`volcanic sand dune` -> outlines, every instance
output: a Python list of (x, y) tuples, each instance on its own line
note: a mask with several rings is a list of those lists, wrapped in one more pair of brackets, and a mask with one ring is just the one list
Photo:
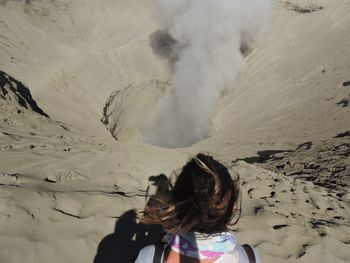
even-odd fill
[[(328, 141), (331, 146), (333, 137), (349, 130), (349, 87), (343, 84), (350, 80), (349, 25), (350, 3), (344, 0), (294, 1), (277, 1), (270, 30), (262, 41), (254, 46), (247, 57), (247, 66), (238, 83), (221, 98), (213, 115), (210, 137), (190, 147), (181, 149), (166, 149), (142, 143), (142, 121), (147, 120), (146, 113), (156, 109), (156, 103), (170, 82), (171, 68), (167, 60), (152, 50), (151, 37), (158, 29), (151, 17), (151, 1), (68, 1), (0, 1), (0, 71), (27, 86), (35, 103), (47, 116), (40, 114), (31, 107), (25, 107), (30, 99), (23, 104), (14, 93), (4, 95), (5, 85), (0, 86), (0, 143), (0, 262), (92, 262), (98, 251), (95, 263), (108, 256), (110, 262), (121, 254), (127, 263), (142, 244), (153, 241), (143, 231), (135, 232), (134, 228), (145, 229), (136, 222), (136, 214), (124, 213), (131, 209), (142, 209), (145, 203), (144, 196), (147, 188), (158, 174), (170, 175), (181, 168), (191, 154), (201, 151), (210, 153), (239, 173), (242, 181), (243, 201), (243, 215), (235, 230), (240, 243), (249, 243), (257, 247), (264, 262), (347, 262), (350, 255), (349, 191), (347, 187), (333, 189), (316, 185), (312, 182), (278, 173), (275, 161), (263, 167), (235, 160), (255, 156), (257, 151), (294, 150), (300, 143)], [(303, 158), (317, 159), (318, 150), (310, 150), (298, 157), (298, 150), (286, 157), (293, 161)], [(333, 155), (332, 147), (325, 147), (323, 159)], [(114, 124), (119, 134), (112, 136), (110, 130)], [(345, 155), (341, 162), (349, 165), (349, 156)], [(130, 222), (123, 229), (125, 218)]]

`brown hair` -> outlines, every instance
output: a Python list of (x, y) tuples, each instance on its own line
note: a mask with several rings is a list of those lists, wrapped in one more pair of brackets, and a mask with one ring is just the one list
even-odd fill
[(147, 204), (142, 222), (150, 224), (161, 224), (168, 233), (175, 234), (187, 233), (193, 231), (210, 234), (225, 231), (232, 218), (238, 215), (237, 220), (232, 224), (236, 224), (240, 215), (240, 209), (234, 209), (240, 201), (240, 192), (239, 175), (235, 174), (236, 178), (232, 178), (226, 167), (208, 155), (198, 154), (197, 156), (189, 160), (177, 177), (174, 186), (169, 179), (165, 180), (165, 185), (159, 186), (156, 193)]

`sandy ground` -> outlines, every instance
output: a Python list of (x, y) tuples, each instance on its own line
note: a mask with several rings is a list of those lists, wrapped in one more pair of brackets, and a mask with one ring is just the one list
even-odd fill
[(89, 0), (39, 1), (0, 1), (0, 261), (6, 263), (29, 262), (132, 262), (139, 248), (159, 238), (159, 229), (138, 224), (138, 213), (145, 204), (144, 196), (148, 186), (154, 184), (154, 176), (161, 174), (169, 175), (179, 170), (189, 157), (199, 151), (210, 153), (239, 173), (242, 179), (243, 197), (243, 214), (240, 222), (234, 230), (240, 243), (249, 243), (257, 247), (264, 262), (348, 262), (350, 251), (349, 139), (347, 132), (350, 128), (350, 54), (348, 50), (350, 43), (350, 2), (345, 0), (277, 1), (269, 33), (248, 55), (246, 69), (240, 80), (218, 103), (212, 121), (210, 136), (190, 147), (179, 149), (166, 149), (142, 143), (142, 123), (147, 112), (153, 111), (159, 98), (169, 91), (171, 70), (167, 61), (152, 48), (152, 38), (158, 29), (151, 17), (151, 1), (97, 1)]

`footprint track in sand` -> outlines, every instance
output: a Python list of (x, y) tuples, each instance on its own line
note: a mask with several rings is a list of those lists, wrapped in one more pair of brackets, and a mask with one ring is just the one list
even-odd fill
[(16, 186), (16, 187), (20, 186), (21, 182), (19, 178), (20, 178), (20, 174), (16, 173), (12, 174), (4, 173), (0, 173), (0, 185), (12, 186)]
[[(257, 215), (261, 215), (265, 213), (271, 213), (278, 214), (287, 218), (296, 219), (301, 217), (311, 224), (312, 228), (318, 229), (319, 234), (324, 232), (323, 228), (332, 228), (343, 224), (347, 224), (346, 219), (345, 210), (341, 208), (341, 203), (336, 192), (321, 187), (315, 186), (312, 182), (308, 182), (298, 179), (287, 177), (285, 178), (281, 175), (275, 174), (268, 182), (275, 182), (264, 187), (259, 177), (242, 182), (242, 187), (246, 189), (245, 194), (252, 200), (260, 199), (252, 209), (252, 214)], [(280, 229), (277, 223), (273, 229)], [(283, 209), (287, 210), (282, 213)]]
[(76, 181), (85, 180), (92, 175), (87, 172), (80, 169), (76, 169), (72, 170), (68, 169), (54, 169), (51, 174), (46, 177), (45, 180), (49, 182), (63, 182)]

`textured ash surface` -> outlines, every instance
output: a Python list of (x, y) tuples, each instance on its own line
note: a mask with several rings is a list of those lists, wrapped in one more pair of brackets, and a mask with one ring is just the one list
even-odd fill
[(295, 150), (289, 151), (272, 151), (258, 152), (259, 156), (245, 159), (251, 163), (260, 163), (260, 166), (266, 169), (283, 174), (287, 176), (291, 176), (313, 182), (316, 185), (326, 187), (326, 188), (344, 191), (350, 186), (350, 131), (346, 131), (328, 140), (314, 143), (310, 141), (299, 145)]

